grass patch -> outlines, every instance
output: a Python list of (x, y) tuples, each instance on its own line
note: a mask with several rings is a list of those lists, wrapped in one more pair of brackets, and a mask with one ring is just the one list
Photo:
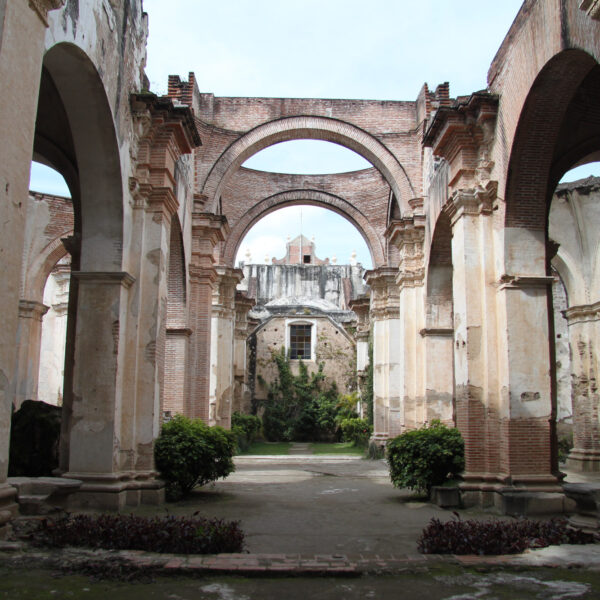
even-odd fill
[(257, 441), (259, 442), (254, 442), (244, 451), (239, 454), (241, 455), (289, 455), (290, 442), (267, 442)]
[(312, 443), (310, 446), (312, 453), (316, 455), (329, 454), (354, 455), (364, 455), (366, 449), (355, 446), (350, 442), (344, 442), (342, 443)]

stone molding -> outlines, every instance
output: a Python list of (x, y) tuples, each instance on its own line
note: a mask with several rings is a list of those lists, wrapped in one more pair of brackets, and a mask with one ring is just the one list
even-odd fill
[(422, 328), (419, 332), (422, 337), (436, 336), (441, 337), (453, 337), (454, 333), (454, 329), (450, 328)]
[(562, 312), (567, 320), (569, 326), (578, 323), (600, 321), (600, 301), (597, 302), (592, 304), (573, 306), (568, 308)]
[(66, 0), (29, 0), (29, 7), (36, 13), (43, 23), (45, 27), (49, 26), (47, 19), (49, 11), (61, 8), (64, 4)]
[(584, 10), (592, 19), (596, 20), (600, 20), (600, 0), (581, 0), (579, 6), (580, 10)]
[(413, 216), (398, 220), (393, 220), (386, 230), (385, 235), (391, 245), (395, 245), (399, 251), (399, 270), (396, 277), (396, 283), (401, 290), (405, 287), (420, 287), (424, 285), (425, 270), (424, 261), (425, 215), (414, 215)]
[(31, 318), (37, 320), (41, 322), (44, 315), (49, 311), (50, 307), (39, 302), (30, 300), (21, 299), (19, 302), (19, 318)]
[(127, 289), (131, 287), (136, 280), (132, 275), (126, 272), (81, 271), (72, 271), (71, 273), (72, 277), (76, 278), (81, 284), (106, 285), (120, 285)]

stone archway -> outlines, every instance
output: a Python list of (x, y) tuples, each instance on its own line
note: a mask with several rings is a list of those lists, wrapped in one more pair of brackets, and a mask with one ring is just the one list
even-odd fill
[(346, 200), (332, 194), (310, 189), (303, 190), (290, 190), (273, 195), (254, 205), (239, 219), (231, 230), (223, 248), (222, 257), (223, 264), (227, 266), (233, 266), (238, 248), (249, 229), (266, 215), (273, 211), (286, 206), (305, 204), (320, 206), (332, 210), (347, 219), (360, 233), (368, 246), (375, 269), (384, 264), (385, 260), (384, 250), (381, 241), (374, 228), (362, 213)]
[(256, 127), (229, 145), (213, 166), (202, 189), (202, 193), (206, 199), (206, 206), (216, 211), (222, 190), (228, 179), (250, 156), (275, 143), (297, 139), (317, 139), (337, 143), (357, 152), (377, 168), (387, 181), (400, 204), (403, 212), (410, 212), (408, 201), (416, 196), (414, 188), (403, 167), (397, 159), (384, 144), (366, 131), (346, 122), (336, 119), (312, 116), (296, 116), (270, 121)]

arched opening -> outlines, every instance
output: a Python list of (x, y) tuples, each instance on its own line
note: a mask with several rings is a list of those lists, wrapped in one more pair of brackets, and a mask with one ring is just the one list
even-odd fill
[[(54, 236), (32, 261), (39, 266), (31, 281), (31, 291), (36, 290), (41, 300), (47, 277), (58, 262), (60, 271), (66, 265), (61, 261), (68, 250), (72, 270), (68, 295), (64, 373), (62, 389), (62, 417), (59, 468), (62, 472), (111, 472), (115, 467), (113, 436), (128, 439), (116, 418), (118, 360), (123, 360), (116, 327), (123, 319), (122, 287), (126, 278), (122, 271), (123, 225), (123, 193), (118, 145), (112, 115), (101, 78), (92, 62), (80, 48), (68, 43), (61, 43), (49, 49), (43, 59), (34, 139), (33, 160), (54, 169), (64, 179), (70, 195), (71, 223), (67, 226), (55, 217), (53, 227), (46, 227), (45, 234)], [(99, 413), (105, 416), (101, 430), (88, 427), (90, 418), (98, 419)], [(63, 285), (62, 295), (67, 296)]]
[[(544, 391), (528, 408), (540, 437), (546, 445), (539, 457), (539, 463), (550, 459), (552, 472), (557, 471), (557, 441), (555, 423), (566, 403), (558, 396), (560, 389), (559, 329), (564, 326), (556, 312), (560, 303), (569, 302), (564, 312), (570, 343), (574, 446), (568, 460), (568, 467), (578, 470), (600, 470), (600, 431), (596, 417), (599, 399), (593, 382), (597, 368), (595, 350), (597, 341), (595, 304), (600, 297), (596, 284), (597, 228), (600, 221), (600, 205), (594, 197), (597, 184), (592, 180), (558, 183), (571, 168), (597, 161), (600, 145), (600, 67), (590, 55), (578, 50), (565, 50), (547, 63), (534, 82), (521, 114), (511, 157), (506, 196), (505, 267), (507, 273), (532, 275), (529, 288), (537, 282), (536, 290), (526, 288), (513, 309), (527, 315), (528, 327), (516, 335), (528, 337), (527, 356), (521, 355), (517, 344), (509, 350), (509, 361), (515, 380), (535, 372), (546, 372), (544, 356), (549, 354), (551, 378), (538, 383)], [(545, 324), (541, 316), (532, 318), (535, 313), (547, 316)], [(549, 418), (549, 427), (542, 425)], [(564, 283), (565, 293), (558, 282)]]
[[(292, 206), (265, 211), (249, 230), (239, 245), (237, 261), (245, 276), (237, 288), (255, 303), (248, 314), (249, 325), (246, 331), (249, 360), (247, 386), (250, 396), (245, 403), (250, 410), (261, 413), (269, 396), (269, 390), (279, 376), (276, 356), (281, 352), (289, 357), (292, 376), (301, 375), (300, 361), (312, 373), (317, 373), (321, 362), (326, 387), (334, 383), (341, 395), (357, 391), (356, 352), (355, 332), (358, 318), (349, 305), (367, 292), (362, 276), (370, 265), (370, 252), (360, 232), (348, 221), (335, 212), (322, 207), (296, 203)], [(241, 399), (235, 405), (245, 406)]]
[(185, 375), (187, 366), (188, 346), (190, 331), (187, 325), (187, 298), (185, 256), (181, 228), (179, 220), (175, 214), (171, 222), (169, 261), (167, 280), (167, 309), (164, 372), (163, 405), (161, 409), (163, 420), (168, 421), (174, 414), (184, 414), (185, 400)]
[(442, 212), (434, 228), (425, 285), (425, 329), (420, 332), (425, 338), (425, 361), (426, 403), (425, 422), (429, 423), (436, 418), (449, 425), (456, 425), (456, 420), (453, 393), (454, 388), (453, 339), (453, 285), (452, 250), (451, 246), (452, 234), (450, 220), (446, 213)]

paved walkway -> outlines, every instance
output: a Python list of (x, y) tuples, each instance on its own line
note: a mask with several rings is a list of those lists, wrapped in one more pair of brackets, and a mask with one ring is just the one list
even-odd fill
[[(198, 490), (186, 501), (155, 508), (143, 507), (136, 513), (187, 515), (197, 513), (203, 516), (240, 520), (242, 529), (246, 532), (247, 553), (211, 556), (176, 556), (137, 552), (91, 551), (68, 549), (60, 552), (32, 550), (19, 543), (0, 542), (0, 561), (17, 565), (36, 563), (53, 566), (68, 564), (82, 565), (91, 560), (128, 566), (132, 568), (174, 573), (207, 572), (231, 572), (240, 574), (339, 575), (420, 572), (435, 565), (490, 566), (564, 566), (600, 570), (600, 545), (582, 546), (560, 546), (526, 552), (522, 555), (494, 557), (421, 555), (417, 550), (417, 541), (422, 529), (433, 516), (447, 521), (453, 514), (419, 500), (406, 490), (397, 490), (390, 484), (386, 462), (363, 460), (357, 457), (340, 456), (291, 455), (280, 457), (240, 457), (236, 459), (237, 471), (225, 480)], [(492, 518), (484, 512), (460, 511), (464, 518)]]

